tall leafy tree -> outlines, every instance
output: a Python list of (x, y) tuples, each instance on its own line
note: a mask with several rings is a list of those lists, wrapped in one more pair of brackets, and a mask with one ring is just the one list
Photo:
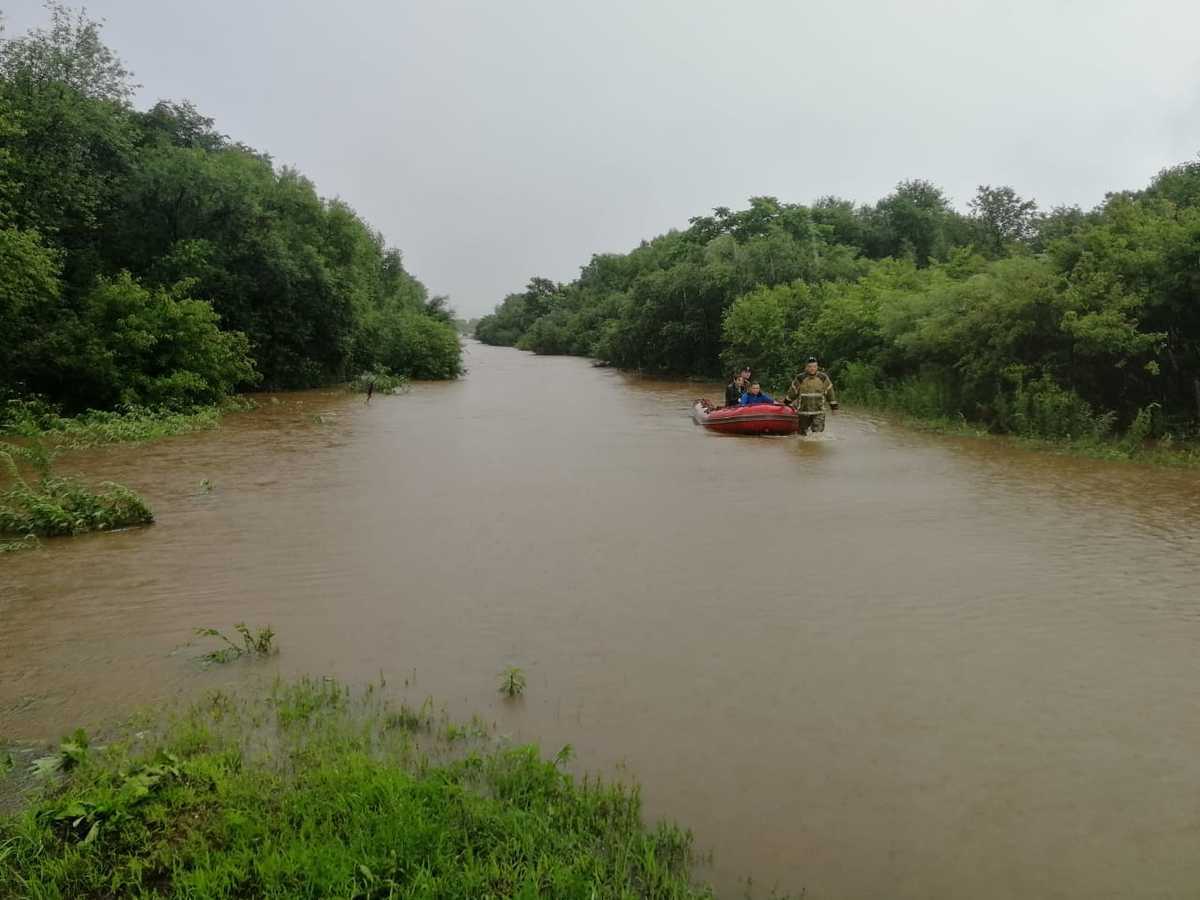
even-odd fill
[(983, 245), (994, 255), (1003, 255), (1008, 246), (1029, 241), (1034, 234), (1037, 211), (1036, 201), (1022, 199), (1011, 187), (1005, 186), (994, 188), (988, 185), (980, 185), (975, 196), (970, 203), (970, 210), (980, 229)]

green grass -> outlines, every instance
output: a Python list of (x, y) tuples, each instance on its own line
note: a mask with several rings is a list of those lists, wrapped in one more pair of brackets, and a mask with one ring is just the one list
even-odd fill
[(57, 756), (67, 763), (52, 767), (24, 810), (0, 821), (0, 898), (188, 897), (193, 898), (425, 898), (700, 898), (714, 895), (691, 881), (691, 835), (670, 824), (645, 825), (637, 788), (570, 776), (560, 765), (570, 754), (547, 761), (531, 746), (512, 747), (477, 728), (425, 727), (425, 715), (395, 710), (381, 686), (356, 697), (336, 682), (306, 680), (278, 684), (261, 700), (238, 700), (218, 691), (148, 736), (112, 741), (103, 749), (74, 734)]
[(19, 400), (9, 401), (0, 415), (0, 434), (40, 439), (52, 446), (65, 449), (81, 449), (115, 443), (140, 443), (181, 434), (213, 429), (225, 413), (253, 409), (256, 403), (248, 398), (231, 397), (219, 406), (207, 406), (184, 412), (136, 407), (120, 411), (91, 410), (74, 417), (62, 417), (52, 408), (37, 401)]
[[(52, 453), (37, 442), (26, 446), (0, 444), (0, 537), (16, 537), (27, 543), (31, 536), (64, 536), (145, 524), (153, 522), (153, 513), (142, 498), (128, 488), (112, 482), (102, 483), (97, 491), (75, 478), (56, 475), (51, 471)], [(35, 475), (27, 478), (20, 470), (17, 459), (25, 460), (32, 468)]]

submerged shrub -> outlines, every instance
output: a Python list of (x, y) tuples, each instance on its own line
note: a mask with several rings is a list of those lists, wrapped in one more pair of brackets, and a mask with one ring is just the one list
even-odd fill
[(36, 535), (30, 534), (21, 539), (9, 540), (0, 540), (0, 554), (38, 548), (40, 545)]
[(223, 646), (200, 655), (199, 660), (206, 665), (227, 663), (244, 656), (265, 657), (278, 653), (278, 648), (274, 643), (275, 632), (269, 625), (253, 632), (243, 623), (237, 623), (233, 628), (241, 640), (240, 645), (218, 629), (212, 628), (200, 628), (195, 631), (198, 636), (217, 638)]
[(501, 673), (499, 691), (507, 697), (514, 698), (523, 694), (527, 684), (527, 679), (524, 670), (515, 666), (509, 666)]
[[(101, 483), (99, 490), (94, 490), (78, 479), (54, 475), (50, 472), (48, 455), (45, 450), (4, 445), (0, 452), (0, 470), (12, 483), (0, 493), (0, 535), (30, 536), (63, 536), (151, 523), (154, 516), (146, 502), (130, 489), (112, 482)], [(22, 455), (31, 462), (37, 474), (36, 480), (28, 481), (21, 474), (15, 459)]]
[(350, 389), (357, 393), (367, 393), (373, 384), (375, 394), (393, 395), (404, 392), (408, 389), (410, 382), (406, 376), (394, 374), (385, 367), (379, 366), (373, 371), (362, 373), (350, 382)]

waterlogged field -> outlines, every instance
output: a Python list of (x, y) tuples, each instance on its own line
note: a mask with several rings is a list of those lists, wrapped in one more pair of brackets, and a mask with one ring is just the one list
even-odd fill
[[(739, 439), (704, 433), (689, 421), (695, 397), (719, 393), (719, 386), (639, 380), (586, 362), (469, 345), (469, 375), (457, 384), (414, 384), (407, 393), (376, 399), (343, 391), (260, 398), (260, 409), (223, 419), (219, 428), (148, 443), (131, 451), (115, 444), (63, 456), (91, 484), (112, 480), (135, 488), (155, 511), (155, 525), (121, 532), (43, 541), (40, 549), (0, 557), (0, 726), (20, 782), (29, 763), (59, 747), (61, 737), (85, 728), (91, 760), (135, 710), (185, 708), (219, 691), (267, 735), (283, 727), (257, 681), (309, 678), (350, 687), (349, 708), (384, 677), (403, 722), (434, 718), (430, 734), (478, 716), (487, 735), (455, 742), (428, 770), (535, 741), (544, 749), (529, 778), (551, 771), (640, 783), (644, 832), (612, 831), (639, 853), (653, 847), (653, 867), (677, 876), (682, 844), (654, 837), (658, 821), (677, 822), (695, 832), (693, 872), (721, 897), (756, 891), (809, 897), (1185, 897), (1199, 884), (1200, 490), (1194, 472), (1025, 451), (1007, 442), (929, 435), (845, 411), (819, 440)], [(190, 758), (156, 737), (121, 757), (106, 791), (142, 766), (178, 766)], [(252, 645), (269, 625), (272, 651), (205, 663), (196, 657), (229, 648), (196, 628), (218, 628), (240, 648), (246, 639), (231, 629), (244, 621)], [(285, 756), (247, 771), (230, 797), (261, 790), (262, 778), (295, 778)], [(152, 788), (149, 810), (181, 809), (175, 798), (198, 789), (170, 772)], [(363, 762), (364, 783), (425, 790), (421, 767), (382, 773)], [(50, 828), (52, 841), (83, 841), (98, 818), (92, 809)], [(248, 805), (222, 807), (285, 849), (283, 835), (269, 836), (276, 818)], [(397, 878), (385, 854), (360, 861), (381, 884)], [(573, 837), (536, 845), (573, 867)], [(85, 779), (61, 798), (106, 804)], [(484, 780), (459, 781), (474, 797), (495, 793)], [(508, 823), (493, 829), (498, 854), (510, 847)], [(220, 819), (203, 824), (195, 840), (219, 836)], [(353, 876), (331, 850), (329, 871)], [(181, 762), (136, 755), (164, 748)]]

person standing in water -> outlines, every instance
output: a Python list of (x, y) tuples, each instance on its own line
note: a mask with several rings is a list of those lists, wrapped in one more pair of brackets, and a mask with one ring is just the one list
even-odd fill
[(806, 362), (805, 369), (796, 376), (781, 402), (795, 408), (800, 418), (800, 434), (804, 435), (811, 431), (815, 433), (823, 432), (825, 427), (825, 416), (824, 409), (827, 402), (831, 411), (837, 411), (839, 406), (833, 384), (828, 375), (820, 369), (816, 357), (809, 357)]

